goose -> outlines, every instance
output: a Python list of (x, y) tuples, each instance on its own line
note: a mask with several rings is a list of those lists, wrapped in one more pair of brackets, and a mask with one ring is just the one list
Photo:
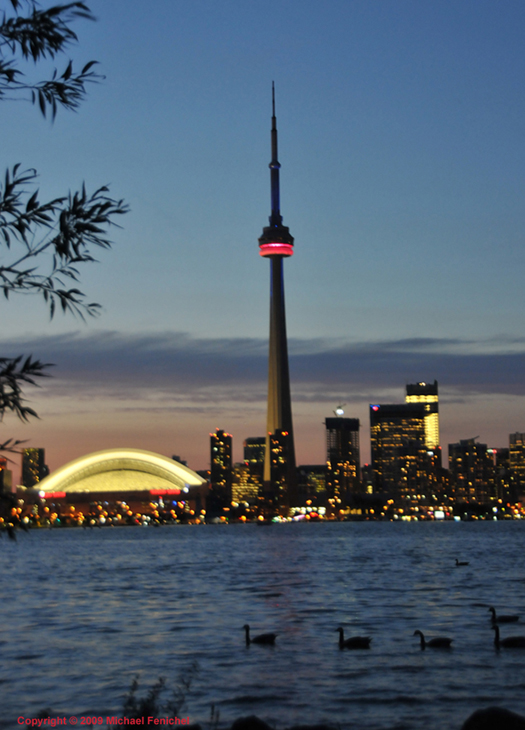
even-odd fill
[(503, 615), (497, 616), (494, 607), (490, 607), (488, 610), (492, 613), (492, 624), (501, 623), (508, 623), (517, 622), (519, 619), (519, 615)]
[(414, 631), (414, 636), (419, 634), (420, 638), (421, 649), (424, 650), (427, 646), (431, 648), (440, 648), (445, 649), (449, 648), (453, 640), (449, 638), (443, 637), (437, 637), (430, 640), (426, 642), (424, 635), (420, 630)]
[(469, 564), (469, 562), (467, 561), (459, 561), (456, 557), (455, 562), (456, 560), (456, 567), (461, 566), (468, 566)]
[(355, 636), (345, 639), (344, 638), (344, 629), (340, 627), (336, 629), (339, 633), (339, 649), (369, 649), (370, 647), (371, 638), (364, 636)]
[(257, 644), (274, 645), (277, 634), (275, 633), (266, 633), (258, 635), (252, 638), (250, 636), (250, 627), (247, 623), (242, 627), (245, 631), (246, 637), (246, 645), (248, 646), (252, 643)]
[(499, 627), (495, 623), (492, 628), (495, 632), (494, 642), (496, 649), (500, 649), (500, 647), (509, 648), (525, 648), (525, 636), (513, 636), (500, 639)]

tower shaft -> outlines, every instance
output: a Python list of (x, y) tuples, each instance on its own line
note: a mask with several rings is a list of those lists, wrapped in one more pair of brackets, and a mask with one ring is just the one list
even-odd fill
[(295, 476), (295, 456), (292, 415), (287, 342), (283, 266), (283, 256), (273, 256), (271, 260), (270, 318), (267, 417), (267, 425), (266, 450), (264, 472), (264, 482), (271, 483), (271, 460), (270, 435), (279, 431), (286, 432), (288, 445), (287, 454), (287, 466), (288, 480)]

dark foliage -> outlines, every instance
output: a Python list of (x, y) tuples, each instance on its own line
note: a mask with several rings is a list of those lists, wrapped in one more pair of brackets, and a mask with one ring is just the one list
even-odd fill
[[(123, 201), (111, 198), (105, 185), (89, 194), (83, 185), (81, 190), (46, 202), (39, 202), (39, 190), (34, 188), (38, 173), (33, 169), (25, 170), (18, 164), (5, 172), (4, 184), (0, 184), (0, 288), (7, 300), (12, 293), (36, 293), (43, 297), (52, 318), (57, 307), (64, 312), (80, 316), (97, 315), (100, 305), (86, 301), (84, 293), (75, 285), (79, 280), (79, 265), (95, 261), (93, 248), (110, 248), (109, 227), (117, 225), (114, 218), (127, 212), (128, 208)], [(86, 94), (86, 83), (100, 81), (103, 77), (94, 71), (95, 61), (88, 62), (80, 72), (75, 72), (70, 59), (61, 74), (55, 67), (47, 79), (29, 80), (25, 72), (42, 61), (53, 60), (78, 40), (69, 24), (76, 19), (95, 19), (85, 2), (71, 2), (42, 8), (37, 0), (3, 0), (11, 11), (0, 14), (0, 101), (22, 99), (37, 104), (44, 117), (49, 112), (54, 119), (59, 106), (75, 111)], [(0, 358), (0, 421), (8, 410), (24, 421), (38, 415), (24, 403), (22, 385), (35, 384), (35, 378), (43, 376), (46, 365), (37, 360), (21, 356), (16, 358)], [(16, 452), (19, 441), (9, 439), (0, 445), (0, 450)]]
[[(0, 422), (7, 411), (14, 412), (21, 420), (26, 421), (32, 416), (38, 417), (34, 410), (24, 405), (24, 399), (22, 393), (22, 384), (28, 384), (37, 385), (35, 378), (47, 375), (43, 370), (51, 364), (44, 364), (37, 360), (33, 360), (31, 356), (24, 358), (20, 356), (14, 358), (0, 358)], [(21, 442), (10, 439), (0, 445), (0, 451), (13, 451)]]
[(12, 171), (6, 171), (4, 185), (0, 187), (0, 244), (13, 253), (12, 259), (4, 264), (0, 259), (0, 287), (7, 299), (11, 292), (22, 293), (41, 293), (49, 306), (52, 317), (58, 304), (63, 312), (70, 312), (83, 318), (84, 314), (95, 315), (99, 307), (97, 303), (86, 303), (82, 292), (76, 287), (67, 288), (68, 281), (78, 282), (79, 277), (78, 264), (95, 261), (90, 247), (110, 248), (111, 244), (106, 229), (115, 224), (113, 217), (127, 212), (127, 207), (122, 200), (116, 201), (108, 196), (108, 188), (104, 186), (89, 195), (83, 185), (81, 191), (40, 204), (37, 190), (31, 193), (28, 186), (35, 182), (37, 175), (36, 170), (21, 171), (20, 166), (15, 164)]
[(160, 717), (169, 718), (178, 717), (183, 710), (192, 682), (199, 670), (198, 663), (194, 661), (185, 672), (181, 672), (178, 681), (169, 698), (164, 699), (163, 695), (166, 690), (166, 679), (161, 676), (142, 698), (136, 697), (139, 686), (138, 676), (134, 678), (131, 687), (124, 700), (122, 717), (129, 719), (139, 719), (151, 717), (156, 718)]
[(85, 65), (80, 72), (74, 72), (72, 62), (68, 63), (61, 75), (55, 67), (49, 79), (34, 81), (28, 80), (26, 75), (20, 68), (19, 58), (36, 62), (48, 58), (53, 59), (59, 54), (64, 52), (70, 44), (77, 41), (77, 36), (68, 24), (78, 18), (94, 20), (94, 16), (84, 2), (73, 2), (41, 10), (36, 0), (10, 0), (14, 13), (10, 18), (4, 11), (0, 28), (0, 100), (4, 98), (24, 98), (38, 104), (43, 116), (49, 109), (54, 119), (59, 104), (65, 108), (75, 110), (85, 96), (87, 83), (100, 81), (103, 77), (93, 71), (96, 62), (92, 61)]

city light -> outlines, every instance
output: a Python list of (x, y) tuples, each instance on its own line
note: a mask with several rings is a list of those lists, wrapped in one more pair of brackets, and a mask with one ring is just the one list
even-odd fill
[(260, 245), (260, 250), (259, 252), (261, 256), (271, 256), (278, 255), (288, 257), (292, 256), (294, 251), (293, 246), (289, 244), (281, 243), (273, 242), (275, 243), (267, 243)]

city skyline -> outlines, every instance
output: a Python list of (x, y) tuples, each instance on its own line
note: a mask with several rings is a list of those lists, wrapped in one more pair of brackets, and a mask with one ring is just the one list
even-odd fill
[[(326, 446), (326, 432), (329, 422), (334, 429), (336, 423), (352, 423), (351, 428), (357, 430), (360, 443), (358, 450), (365, 454), (358, 462), (360, 466), (369, 466), (372, 459), (371, 449), (373, 445), (372, 425), (368, 420), (364, 422), (360, 418), (348, 417), (349, 413), (343, 409), (344, 403), (337, 406), (332, 415), (325, 419), (322, 429), (324, 442), (321, 456), (317, 461), (321, 464), (326, 464), (330, 459)], [(246, 461), (246, 441), (252, 441), (265, 443), (264, 435), (228, 434), (217, 426), (215, 434), (208, 434), (213, 442), (217, 434), (223, 434), (229, 441), (230, 465), (239, 464)], [(424, 404), (416, 402), (409, 403), (409, 396), (396, 403), (378, 405), (370, 402), (367, 407), (368, 415), (372, 412), (381, 409), (389, 409), (400, 410), (410, 408), (420, 408), (423, 415)], [(457, 444), (439, 437), (440, 432), (439, 425), (432, 435), (438, 437), (434, 444), (441, 449), (444, 469), (448, 469), (449, 449)], [(521, 434), (517, 432), (509, 432), (505, 443), (496, 446), (490, 443), (485, 445), (492, 451), (501, 451), (508, 448), (513, 443), (512, 439)], [(407, 384), (403, 390), (410, 394), (410, 389), (427, 385), (427, 390), (437, 392), (438, 384), (435, 380), (433, 384), (421, 383), (414, 385)], [(45, 446), (38, 447), (34, 444), (21, 446), (22, 452), (31, 451), (45, 451)], [(214, 465), (213, 453), (201, 470), (209, 470), (213, 473)], [(16, 474), (17, 468), (17, 459), (13, 456), (7, 467)], [(456, 439), (460, 441), (467, 440), (479, 444), (481, 438), (477, 435), (466, 439)], [(185, 459), (178, 454), (170, 457), (185, 464)], [(298, 467), (306, 465), (307, 460), (297, 464)], [(308, 463), (312, 463), (316, 460), (310, 459)], [(243, 449), (243, 457), (239, 455)]]
[(525, 8), (520, 2), (445, 2), (430, 6), (414, 2), (269, 2), (215, 4), (206, 0), (180, 6), (161, 0), (151, 9), (115, 0), (111, 3), (89, 2), (99, 21), (74, 23), (80, 42), (69, 54), (77, 66), (96, 58), (107, 80), (92, 89), (78, 114), (59, 113), (54, 124), (43, 122), (32, 105), (0, 104), (4, 134), (4, 164), (38, 168), (41, 197), (59, 195), (85, 181), (89, 190), (109, 182), (113, 196), (125, 198), (132, 210), (114, 232), (115, 248), (82, 276), (81, 290), (104, 306), (102, 316), (85, 324), (58, 315), (51, 323), (42, 302), (30, 297), (5, 301), (0, 345), (3, 356), (25, 353), (56, 364), (42, 388), (25, 392), (42, 419), (24, 425), (7, 416), (3, 430), (5, 438), (27, 439), (27, 446), (45, 447), (51, 469), (99, 448), (127, 446), (181, 455), (193, 469), (207, 468), (208, 432), (221, 427), (234, 435), (234, 459), (239, 462), (244, 438), (264, 435), (267, 367), (267, 275), (254, 261), (253, 242), (267, 195), (267, 116), (269, 86), (274, 78), (283, 104), (279, 107), (284, 208), (302, 253), (287, 266), (287, 319), (297, 463), (318, 463), (325, 451), (323, 423), (339, 402), (347, 402), (346, 414), (366, 424), (370, 402), (402, 402), (404, 383), (439, 380), (442, 445), (473, 437), (496, 448), (508, 446), (508, 434), (525, 431), (525, 316), (523, 210), (525, 142), (522, 133), (525, 54), (521, 39)]

